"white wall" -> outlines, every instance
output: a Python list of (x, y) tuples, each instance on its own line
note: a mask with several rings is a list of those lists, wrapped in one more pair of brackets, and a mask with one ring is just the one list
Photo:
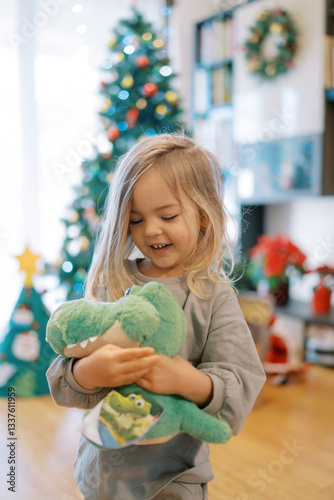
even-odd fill
[[(323, 39), (325, 16), (325, 0), (280, 0), (279, 7), (286, 9), (294, 20), (298, 31), (298, 44), (292, 67), (286, 74), (279, 76), (270, 82), (250, 73), (244, 54), (243, 45), (250, 35), (249, 27), (253, 25), (261, 12), (265, 9), (271, 9), (277, 7), (277, 2), (273, 0), (259, 0), (235, 10), (235, 42), (236, 46), (233, 71), (234, 80), (234, 112), (235, 138), (236, 142), (246, 144), (273, 140), (287, 137), (291, 137), (322, 133), (324, 124), (323, 101), (324, 76), (323, 67)], [(277, 122), (278, 114), (284, 118), (280, 126), (273, 126), (273, 121)], [(271, 47), (269, 39), (267, 52)], [(265, 43), (262, 50), (266, 50)]]

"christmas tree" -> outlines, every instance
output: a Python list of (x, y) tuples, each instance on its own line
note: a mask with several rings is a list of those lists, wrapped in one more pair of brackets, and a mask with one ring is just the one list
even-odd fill
[(155, 34), (150, 23), (145, 22), (137, 10), (133, 8), (132, 19), (120, 21), (109, 44), (109, 54), (102, 67), (106, 75), (101, 84), (101, 91), (104, 101), (100, 114), (105, 134), (105, 139), (97, 134), (94, 141), (96, 156), (92, 159), (85, 159), (82, 164), (83, 179), (81, 185), (75, 188), (76, 196), (70, 210), (70, 217), (64, 221), (66, 228), (66, 235), (61, 254), (59, 269), (60, 282), (66, 285), (68, 300), (80, 298), (83, 291), (83, 284), (93, 255), (94, 239), (101, 222), (101, 215), (109, 187), (118, 158), (130, 150), (132, 146), (145, 137), (176, 130), (183, 126), (178, 117), (181, 112), (179, 107), (177, 94), (171, 87), (171, 80), (175, 75), (170, 67), (164, 41)]
[(39, 256), (32, 253), (27, 246), (24, 253), (17, 257), (20, 262), (20, 269), (27, 273), (24, 285), (9, 322), (8, 331), (0, 346), (0, 397), (8, 397), (8, 387), (14, 388), (15, 395), (19, 397), (30, 397), (48, 394), (49, 390), (45, 374), (55, 354), (45, 339), (47, 323), (50, 315), (44, 306), (40, 294), (33, 288), (32, 276), (36, 271), (36, 262)]

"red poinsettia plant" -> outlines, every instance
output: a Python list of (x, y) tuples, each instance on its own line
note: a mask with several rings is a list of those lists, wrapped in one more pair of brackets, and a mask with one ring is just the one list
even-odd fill
[(305, 271), (304, 264), (306, 260), (306, 255), (285, 235), (279, 234), (277, 235), (263, 235), (258, 238), (258, 242), (252, 249), (250, 255), (250, 262), (247, 273), (255, 286), (263, 279), (267, 279), (270, 290), (276, 289), (280, 282), (288, 282), (289, 271), (297, 271), (303, 275)]

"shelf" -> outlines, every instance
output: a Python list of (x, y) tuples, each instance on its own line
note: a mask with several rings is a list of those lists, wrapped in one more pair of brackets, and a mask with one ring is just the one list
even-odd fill
[(213, 109), (232, 104), (233, 53), (234, 46), (233, 37), (233, 20), (231, 15), (225, 15), (219, 14), (196, 25), (195, 37), (196, 51), (196, 61), (193, 68), (193, 78), (192, 87), (194, 114), (196, 116), (208, 117), (208, 113)]
[(225, 58), (227, 59), (222, 59), (222, 60), (210, 63), (203, 63), (197, 62), (195, 65), (195, 69), (202, 68), (200, 69), (212, 70), (217, 69), (224, 66), (231, 66), (233, 63), (233, 59), (229, 58)]
[(201, 27), (206, 24), (209, 25), (213, 22), (217, 20), (225, 21), (228, 18), (233, 18), (233, 9), (229, 10), (228, 10), (218, 13), (220, 14), (215, 14), (212, 16), (204, 20), (197, 23), (197, 27)]
[(310, 303), (307, 303), (291, 299), (286, 305), (282, 306), (275, 306), (275, 310), (277, 313), (305, 321), (307, 323), (318, 324), (330, 326), (334, 326), (334, 309), (332, 308), (328, 314), (313, 314)]
[[(320, 42), (310, 48), (309, 56), (304, 52), (301, 62), (289, 74), (287, 79), (282, 75), (283, 88), (293, 88), (291, 103), (294, 113), (290, 114), (273, 104), (281, 102), (281, 86), (256, 80), (249, 70), (241, 47), (252, 20), (256, 20), (258, 13), (258, 2), (254, 0), (254, 5), (245, 5), (246, 1), (227, 12), (222, 12), (195, 24), (194, 29), (195, 55), (192, 67), (192, 120), (194, 135), (199, 144), (215, 154), (221, 167), (231, 171), (230, 178), (231, 182), (230, 197), (239, 210), (236, 216), (243, 252), (263, 232), (267, 206), (292, 202), (309, 197), (334, 194), (334, 171), (333, 167), (334, 149), (333, 133), (334, 127), (334, 87), (324, 91), (324, 85), (332, 87), (332, 79), (323, 82), (316, 77), (324, 68), (325, 49)], [(312, 16), (309, 9), (307, 16), (303, 16), (304, 29), (312, 28), (309, 34), (317, 40), (325, 35), (334, 36), (334, 22), (325, 27), (319, 15), (311, 24)], [(252, 207), (249, 226), (244, 228), (241, 214), (243, 207)], [(327, 25), (333, 11), (328, 0), (322, 9)], [(309, 77), (310, 57), (316, 70), (314, 78), (310, 77), (305, 88), (305, 78)], [(294, 6), (295, 12), (302, 11), (302, 6)], [(321, 317), (314, 317), (316, 321), (321, 321)], [(254, 222), (256, 212), (258, 219)], [(315, 99), (308, 98), (312, 94)]]
[(195, 119), (200, 118), (211, 118), (225, 120), (231, 120), (233, 116), (233, 108), (232, 104), (228, 103), (227, 104), (215, 105), (211, 107), (205, 112), (194, 112), (194, 117)]

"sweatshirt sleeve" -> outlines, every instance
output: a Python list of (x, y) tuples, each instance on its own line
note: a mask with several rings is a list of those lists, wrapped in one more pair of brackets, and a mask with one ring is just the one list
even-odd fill
[(75, 360), (72, 358), (70, 359), (60, 355), (51, 364), (46, 374), (48, 381), (51, 394), (55, 402), (58, 406), (73, 407), (84, 409), (91, 409), (105, 396), (110, 392), (111, 388), (101, 388), (90, 390), (84, 388), (78, 384), (73, 375), (72, 368)]
[(236, 435), (240, 431), (266, 379), (264, 371), (256, 350), (252, 336), (239, 306), (237, 298), (232, 289), (217, 296), (214, 302), (208, 335), (201, 362), (197, 368), (211, 377), (213, 384), (213, 398), (204, 411), (228, 422)]

